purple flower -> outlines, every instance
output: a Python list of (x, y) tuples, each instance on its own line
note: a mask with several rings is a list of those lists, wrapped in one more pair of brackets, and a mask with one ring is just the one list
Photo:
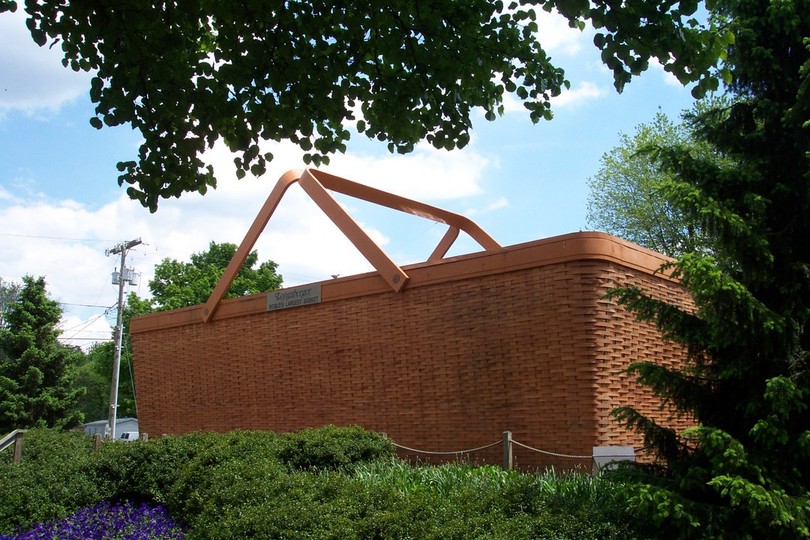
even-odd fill
[(162, 507), (145, 504), (120, 503), (112, 505), (106, 501), (95, 506), (81, 509), (64, 519), (38, 525), (29, 531), (11, 536), (0, 535), (0, 540), (145, 540), (183, 540), (183, 530), (168, 515)]

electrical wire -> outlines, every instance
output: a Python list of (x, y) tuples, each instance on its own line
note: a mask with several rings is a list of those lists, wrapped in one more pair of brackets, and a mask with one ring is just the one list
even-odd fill
[(63, 332), (69, 332), (77, 329), (81, 330), (85, 328), (107, 314), (107, 311), (112, 308), (108, 308), (102, 313), (97, 315), (90, 320), (81, 322), (70, 328), (64, 328), (60, 330)]
[(133, 400), (135, 408), (135, 413), (137, 419), (138, 416), (138, 407), (137, 394), (136, 390), (133, 370), (132, 365), (133, 364), (131, 350), (132, 350), (131, 339), (130, 335), (128, 332), (124, 337), (124, 341), (128, 346), (127, 350), (130, 351), (127, 362), (129, 370), (131, 385), (133, 396)]
[(66, 241), (83, 242), (111, 242), (113, 241), (94, 238), (77, 238), (65, 237), (42, 235), (32, 235), (12, 233), (0, 233), (0, 236), (24, 238), (42, 239)]

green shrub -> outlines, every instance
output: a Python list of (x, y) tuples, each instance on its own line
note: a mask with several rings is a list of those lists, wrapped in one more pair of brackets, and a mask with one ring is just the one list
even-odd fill
[(187, 460), (191, 459), (199, 442), (199, 436), (179, 437), (166, 437), (153, 441), (137, 441), (129, 443), (104, 442), (93, 463), (93, 469), (100, 483), (104, 484), (104, 490), (114, 500), (129, 500), (134, 502), (151, 501), (162, 504), (166, 502), (166, 492), (173, 483), (179, 471)]
[(360, 516), (365, 510), (356, 504), (346, 505), (346, 498), (340, 495), (349, 488), (350, 480), (342, 475), (326, 475), (286, 471), (283, 467), (268, 460), (250, 467), (234, 463), (221, 466), (214, 474), (209, 490), (205, 492), (207, 505), (190, 523), (190, 534), (195, 538), (208, 540), (273, 539), (344, 539), (359, 538), (365, 523)]
[(351, 538), (355, 527), (363, 528), (364, 520), (350, 519), (346, 497), (337, 503), (349, 479), (344, 476), (313, 474), (304, 471), (344, 470), (355, 464), (393, 455), (393, 446), (381, 436), (356, 427), (344, 428), (330, 426), (281, 436), (246, 432), (223, 435), (184, 464), (165, 503), (188, 523), (193, 535), (198, 538), (294, 538), (296, 534), (309, 538)]
[(418, 540), (518, 539), (613, 539), (637, 537), (628, 514), (627, 498), (621, 484), (582, 476), (526, 475), (492, 466), (477, 467), (453, 465), (413, 467), (393, 458), (393, 448), (387, 439), (361, 429), (328, 427), (283, 435), (265, 432), (199, 433), (135, 443), (106, 442), (97, 454), (92, 451), (92, 439), (83, 435), (36, 431), (27, 436), (22, 465), (0, 462), (0, 532), (66, 516), (82, 506), (91, 506), (103, 501), (161, 502), (176, 521), (188, 526), (189, 538), (218, 540), (247, 538)]
[(309, 429), (283, 435), (283, 440), (279, 455), (279, 459), (293, 469), (309, 471), (344, 470), (352, 465), (395, 456), (395, 450), (390, 441), (381, 435), (356, 426), (344, 427), (326, 426), (321, 428)]
[[(171, 512), (181, 515), (190, 522), (200, 515), (215, 510), (217, 505), (232, 506), (251, 499), (242, 496), (247, 493), (254, 493), (256, 497), (273, 488), (271, 479), (279, 473), (286, 473), (286, 469), (278, 460), (276, 455), (278, 436), (274, 434), (264, 434), (257, 432), (236, 432), (221, 435), (176, 469), (165, 503)], [(228, 498), (235, 493), (233, 501)]]
[(18, 464), (12, 464), (10, 452), (4, 453), (0, 466), (0, 533), (10, 533), (16, 529), (27, 528), (37, 523), (66, 517), (81, 507), (94, 504), (104, 496), (92, 470), (92, 439), (81, 433), (73, 432), (65, 433), (54, 430), (37, 429), (29, 431), (24, 435), (22, 461)]

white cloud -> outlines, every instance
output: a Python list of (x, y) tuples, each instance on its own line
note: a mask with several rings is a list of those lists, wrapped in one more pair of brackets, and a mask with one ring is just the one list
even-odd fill
[[(269, 191), (269, 186), (254, 182), (209, 193), (205, 198), (191, 195), (181, 200), (165, 201), (157, 213), (152, 214), (124, 196), (96, 210), (68, 201), (51, 201), (39, 200), (19, 202), (0, 208), (0, 243), (0, 264), (3, 280), (17, 282), (25, 275), (46, 276), (49, 294), (56, 300), (66, 303), (66, 315), (62, 325), (65, 337), (92, 338), (108, 336), (110, 321), (103, 317), (104, 308), (83, 308), (80, 304), (110, 306), (116, 302), (117, 290), (111, 283), (111, 273), (120, 263), (118, 256), (105, 257), (105, 251), (121, 241), (141, 237), (145, 243), (128, 252), (127, 264), (143, 274), (138, 290), (140, 296), (148, 296), (148, 283), (155, 265), (167, 257), (186, 261), (191, 253), (205, 250), (210, 241), (240, 243)], [(331, 273), (352, 274), (371, 268), (356, 250), (304, 195), (300, 188), (292, 187), (257, 244), (262, 261), (271, 258), (277, 262), (288, 284), (327, 279)], [(387, 239), (375, 229), (368, 229), (369, 235), (384, 244)]]
[[(420, 143), (413, 152), (407, 155), (352, 153), (333, 155), (324, 170), (332, 174), (406, 197), (426, 202), (448, 200), (478, 195), (483, 192), (482, 184), (484, 173), (491, 164), (491, 160), (473, 149), (473, 145), (451, 152), (436, 149), (427, 143)], [(236, 182), (234, 172), (233, 155), (221, 144), (206, 153), (205, 160), (214, 166), (219, 181), (217, 192), (238, 189), (245, 183), (260, 186), (268, 193), (271, 185), (289, 168), (302, 168), (303, 153), (294, 143), (268, 143), (262, 151), (271, 151), (275, 157), (266, 174), (259, 179), (248, 178)], [(292, 164), (285, 168), (284, 164)]]
[(585, 102), (594, 100), (606, 95), (607, 91), (591, 81), (582, 81), (573, 88), (563, 92), (558, 96), (551, 99), (552, 106), (555, 108), (563, 108), (577, 106)]
[(482, 208), (471, 208), (466, 211), (465, 215), (472, 217), (480, 215), (485, 214), (505, 208), (509, 206), (509, 200), (505, 197), (501, 196), (495, 200), (488, 203)]
[(83, 72), (77, 73), (61, 65), (62, 52), (59, 45), (40, 47), (34, 43), (25, 25), (25, 14), (21, 8), (15, 13), (5, 13), (0, 16), (0, 114), (13, 109), (18, 109), (30, 113), (43, 109), (56, 110), (64, 103), (88, 92), (91, 75)]
[(665, 71), (663, 66), (658, 59), (652, 58), (650, 61), (650, 69), (651, 71), (660, 73), (661, 77), (663, 81), (667, 86), (676, 87), (684, 87), (684, 85), (678, 80), (676, 76), (669, 72)]
[(5, 201), (13, 201), (15, 200), (15, 196), (1, 186), (0, 187), (0, 202)]
[[(63, 343), (87, 349), (95, 343), (111, 340), (112, 327), (116, 324), (116, 313), (113, 307), (102, 311), (99, 307), (98, 313), (86, 320), (69, 312), (62, 320), (60, 326), (61, 334), (60, 338)], [(74, 308), (66, 304), (63, 309), (69, 310)]]
[[(594, 30), (589, 24), (582, 30), (570, 27), (567, 19), (555, 11), (550, 13), (538, 8), (535, 12), (537, 17), (538, 30), (535, 35), (537, 39), (551, 58), (551, 63), (555, 66), (564, 68), (568, 77), (571, 72), (577, 73), (582, 65), (590, 66), (590, 59), (593, 55), (595, 50), (591, 45)], [(599, 97), (604, 94), (593, 82), (582, 82), (573, 90), (565, 91), (559, 96), (551, 100), (553, 106), (562, 107), (588, 99)], [(504, 94), (503, 99), (504, 113), (527, 113), (522, 101), (513, 94)], [(600, 62), (596, 62), (597, 71), (605, 66)]]
[[(551, 98), (550, 101), (553, 109), (565, 108), (582, 105), (583, 103), (595, 100), (607, 95), (608, 91), (591, 81), (581, 81), (572, 88), (567, 90), (563, 90), (560, 95)], [(505, 113), (522, 112), (527, 112), (521, 101), (511, 94), (505, 94), (503, 104)]]
[(413, 153), (405, 156), (383, 155), (384, 156), (342, 155), (333, 157), (328, 169), (330, 173), (345, 177), (384, 190), (406, 197), (422, 201), (443, 201), (478, 195), (484, 191), (481, 185), (485, 172), (491, 161), (469, 147), (451, 152), (436, 149), (426, 143), (418, 145)]
[(577, 55), (583, 49), (583, 45), (588, 44), (591, 40), (592, 29), (589, 24), (584, 31), (569, 26), (567, 19), (558, 13), (550, 13), (540, 9), (535, 10), (537, 17), (538, 31), (536, 35), (538, 40), (546, 51), (551, 54), (559, 53), (569, 56)]
[[(167, 257), (186, 261), (193, 252), (205, 251), (210, 241), (240, 243), (279, 177), (288, 169), (302, 163), (300, 150), (289, 144), (273, 144), (274, 159), (265, 177), (236, 180), (231, 155), (219, 145), (206, 156), (217, 170), (218, 188), (202, 196), (191, 194), (161, 202), (155, 215), (123, 195), (96, 209), (70, 200), (56, 201), (28, 193), (20, 186), (5, 186), (0, 191), (0, 274), (6, 281), (19, 281), (23, 275), (45, 275), (51, 297), (68, 304), (111, 306), (116, 302), (117, 288), (111, 284), (110, 275), (121, 259), (104, 253), (121, 241), (141, 237), (144, 243), (128, 252), (127, 264), (143, 274), (137, 293), (146, 297), (154, 266)], [(275, 260), (287, 286), (326, 279), (333, 274), (350, 275), (374, 269), (296, 184), (291, 186), (256, 244), (261, 260)], [(472, 150), (448, 153), (421, 146), (410, 156), (338, 156), (325, 171), (423, 201), (460, 199), (483, 194), (482, 182), (489, 160)], [(96, 338), (108, 335), (111, 318), (103, 316), (104, 309), (65, 305), (64, 337)], [(356, 208), (354, 199), (338, 198), (372, 239), (387, 250), (390, 239), (387, 218), (367, 224), (363, 210)], [(389, 255), (399, 264), (412, 262), (413, 256), (398, 249)]]
[[(423, 144), (407, 156), (350, 154), (333, 156), (330, 165), (323, 169), (329, 173), (420, 201), (435, 203), (476, 196), (483, 193), (482, 183), (491, 161), (470, 148), (450, 153)], [(298, 186), (294, 185), (289, 189), (257, 244), (260, 254), (277, 261), (286, 281), (296, 283), (324, 279), (333, 274), (348, 275), (373, 269), (367, 261)], [(213, 204), (218, 208), (215, 218), (210, 211), (206, 227), (221, 231), (230, 226), (229, 241), (238, 243), (279, 177), (290, 168), (300, 168), (302, 151), (290, 143), (274, 143), (266, 146), (275, 156), (266, 174), (259, 179), (249, 177), (238, 181), (234, 179), (232, 157), (225, 147), (218, 146), (208, 153), (207, 160), (215, 166), (220, 186), (194, 206)], [(390, 242), (391, 225), (401, 217), (398, 211), (386, 209), (382, 222), (366, 223), (362, 218), (365, 203), (337, 194), (336, 198), (377, 244), (386, 248)], [(388, 253), (399, 263), (411, 262), (408, 254), (404, 260), (397, 260), (394, 253)], [(378, 227), (389, 225), (385, 233)], [(212, 219), (220, 224), (212, 228)], [(167, 204), (162, 203), (159, 215)]]
[[(503, 105), (505, 114), (512, 113), (524, 113), (528, 114), (527, 109), (523, 106), (523, 102), (520, 100), (513, 94), (503, 93)], [(481, 112), (480, 117), (482, 118), (485, 116)]]

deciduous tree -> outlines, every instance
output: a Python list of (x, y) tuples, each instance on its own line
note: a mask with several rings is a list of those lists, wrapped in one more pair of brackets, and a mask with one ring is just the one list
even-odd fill
[[(570, 84), (540, 46), (534, 8), (560, 11), (575, 27), (583, 28), (588, 20), (597, 30), (594, 41), (620, 89), (635, 75), (647, 69), (653, 57), (683, 81), (699, 81), (698, 91), (714, 88), (718, 82), (708, 74), (729, 34), (701, 26), (695, 17), (697, 0), (652, 0), (641, 2), (546, 0), (471, 0), (438, 2), (317, 0), (225, 2), (219, 0), (173, 1), (146, 4), (138, 0), (119, 0), (110, 3), (27, 0), (28, 26), (37, 44), (62, 47), (66, 67), (94, 72), (89, 95), (97, 108), (90, 124), (98, 128), (128, 124), (145, 138), (136, 159), (119, 163), (119, 184), (129, 184), (128, 193), (154, 211), (161, 197), (179, 196), (186, 191), (205, 191), (216, 184), (213, 170), (200, 155), (220, 139), (236, 153), (237, 175), (262, 174), (273, 156), (259, 145), (264, 140), (290, 140), (305, 150), (305, 161), (326, 162), (328, 154), (345, 151), (349, 123), (356, 120), (356, 131), (388, 143), (390, 151), (409, 152), (421, 139), (446, 150), (465, 146), (470, 141), (471, 111), (480, 107), (490, 121), (503, 111), (504, 95), (512, 93), (522, 100), (533, 121), (551, 118), (550, 100)], [(17, 0), (0, 0), (0, 12), (17, 9)]]
[(21, 287), (19, 283), (7, 282), (0, 278), (0, 328), (5, 327), (6, 314), (11, 305), (15, 303)]
[[(85, 421), (94, 421), (106, 419), (109, 413), (109, 401), (113, 355), (113, 349), (112, 342), (97, 343), (89, 350), (75, 367), (72, 377), (76, 388), (84, 388), (85, 392), (79, 401), (77, 406), (84, 416)], [(119, 390), (119, 415), (124, 416), (136, 416), (128, 410), (127, 406), (132, 399), (132, 392), (125, 396), (125, 390), (128, 390), (130, 385), (122, 384)], [(128, 377), (122, 377), (123, 381), (129, 381)], [(122, 367), (122, 373), (126, 372)]]
[(672, 257), (687, 253), (708, 253), (712, 251), (709, 240), (700, 227), (700, 221), (688, 218), (667, 196), (665, 187), (674, 175), (661, 169), (652, 153), (657, 146), (678, 144), (699, 159), (710, 161), (720, 159), (714, 147), (705, 141), (696, 139), (685, 124), (675, 124), (664, 113), (658, 113), (652, 122), (638, 126), (633, 137), (622, 133), (620, 145), (602, 155), (600, 169), (589, 181), (588, 211), (587, 220), (591, 227), (623, 238)]
[[(207, 251), (192, 254), (189, 262), (181, 262), (174, 259), (165, 259), (155, 267), (155, 276), (148, 284), (153, 297), (149, 300), (156, 310), (172, 309), (205, 303), (221, 277), (237, 248), (236, 244), (211, 242)], [(225, 297), (229, 298), (278, 289), (282, 283), (282, 277), (276, 273), (277, 264), (268, 260), (258, 265), (258, 254), (255, 250), (249, 254), (232, 284)], [(142, 311), (146, 308), (138, 302), (129, 304), (135, 309)]]

